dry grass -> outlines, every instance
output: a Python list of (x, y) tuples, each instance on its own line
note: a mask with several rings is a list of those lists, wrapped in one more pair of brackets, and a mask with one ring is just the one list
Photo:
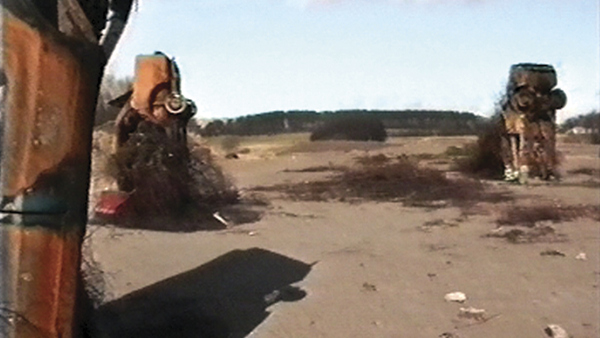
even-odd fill
[(286, 169), (281, 172), (294, 173), (317, 173), (321, 172), (340, 171), (346, 171), (347, 167), (343, 166), (329, 165), (326, 166), (324, 165), (320, 166), (316, 166), (299, 169)]
[(409, 157), (418, 161), (421, 160), (434, 160), (439, 159), (443, 157), (443, 154), (439, 154), (423, 153), (418, 153), (420, 154), (416, 154), (406, 155)]
[(596, 132), (597, 133), (583, 134), (569, 134), (565, 135), (561, 138), (564, 143), (587, 144), (600, 144), (600, 133)]
[(506, 194), (499, 192), (491, 192), (482, 182), (463, 178), (449, 179), (444, 172), (435, 169), (420, 167), (417, 163), (406, 157), (402, 157), (394, 159), (384, 158), (381, 154), (373, 157), (362, 157), (357, 159), (360, 165), (356, 168), (345, 168), (334, 174), (326, 180), (306, 182), (298, 184), (281, 184), (273, 186), (254, 188), (259, 191), (274, 191), (281, 192), (287, 197), (295, 200), (324, 201), (334, 200), (345, 201), (371, 200), (376, 201), (401, 201), (406, 205), (428, 207), (442, 207), (450, 205), (465, 207), (473, 205), (483, 201), (495, 201), (506, 200)]
[(448, 156), (449, 157), (462, 157), (471, 155), (470, 149), (471, 145), (469, 145), (462, 147), (454, 146), (450, 146), (445, 150), (444, 155)]
[[(252, 152), (259, 151), (270, 151), (275, 153), (302, 143), (308, 143), (309, 133), (291, 133), (289, 134), (285, 134), (253, 136), (233, 136), (229, 135), (209, 137), (202, 138), (201, 141), (205, 146), (211, 148), (217, 153), (221, 152), (226, 153), (232, 150), (229, 146), (234, 143), (236, 149), (247, 149), (246, 151)], [(231, 142), (233, 138), (236, 142)], [(191, 137), (195, 138), (194, 133)]]
[(509, 242), (515, 244), (540, 243), (554, 243), (567, 241), (567, 236), (563, 234), (557, 233), (553, 227), (548, 225), (540, 225), (532, 227), (512, 227), (509, 229), (502, 227), (495, 229), (490, 233), (483, 237), (500, 238), (506, 239)]
[(600, 178), (600, 169), (596, 168), (589, 168), (585, 167), (587, 168), (580, 168), (572, 170), (567, 171), (567, 173), (571, 174), (575, 174), (586, 175), (598, 178)]
[(592, 179), (576, 182), (564, 182), (560, 183), (561, 186), (566, 187), (578, 187), (594, 189), (599, 189), (600, 187), (600, 182), (596, 180)]
[(573, 206), (564, 206), (547, 203), (541, 205), (525, 206), (518, 207), (514, 206), (505, 208), (501, 213), (500, 217), (495, 221), (499, 226), (484, 237), (505, 238), (508, 242), (517, 244), (528, 243), (538, 243), (543, 242), (548, 243), (559, 242), (563, 242), (567, 240), (567, 236), (559, 233), (549, 223), (558, 223), (572, 221), (576, 219), (585, 217), (600, 221), (600, 206), (581, 205)]
[(524, 206), (523, 207), (515, 206), (504, 209), (496, 222), (499, 225), (534, 227), (538, 222), (551, 222), (556, 223), (570, 221), (580, 218), (585, 217), (600, 221), (600, 206), (581, 205), (575, 206), (564, 206), (552, 204), (542, 204), (544, 205)]
[(376, 154), (378, 155), (367, 156), (360, 156), (355, 158), (355, 161), (359, 164), (365, 166), (380, 166), (385, 165), (390, 163), (392, 159), (389, 157), (383, 154)]
[(389, 145), (379, 142), (344, 141), (317, 141), (311, 142), (305, 141), (301, 141), (287, 146), (283, 146), (277, 151), (277, 155), (283, 155), (295, 153), (314, 153), (332, 151), (336, 151), (349, 152), (354, 150), (365, 151), (383, 149)]

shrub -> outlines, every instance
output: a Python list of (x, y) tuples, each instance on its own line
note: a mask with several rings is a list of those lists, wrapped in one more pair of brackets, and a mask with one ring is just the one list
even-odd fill
[(555, 223), (569, 221), (583, 217), (590, 218), (595, 220), (599, 220), (599, 206), (586, 205), (562, 206), (558, 205), (546, 203), (540, 205), (526, 206), (512, 206), (503, 210), (501, 216), (495, 221), (499, 225), (505, 225), (512, 226), (519, 225), (529, 227), (534, 227), (536, 223), (546, 221)]
[(444, 154), (447, 156), (452, 157), (459, 157), (468, 156), (470, 153), (470, 146), (464, 147), (450, 146), (445, 150)]
[(310, 141), (327, 140), (340, 140), (363, 141), (375, 141), (384, 142), (387, 138), (387, 134), (382, 121), (374, 117), (364, 116), (344, 116), (340, 117), (334, 117), (326, 121), (314, 130), (310, 137)]
[(363, 200), (400, 202), (407, 206), (437, 208), (452, 205), (467, 209), (480, 202), (495, 202), (510, 199), (506, 194), (489, 191), (484, 184), (476, 180), (462, 178), (454, 179), (448, 178), (444, 172), (432, 168), (422, 167), (408, 158), (404, 157), (393, 159), (377, 155), (377, 156), (357, 158), (357, 162), (362, 165), (354, 168), (346, 168), (342, 167), (324, 180), (277, 184), (272, 186), (264, 186), (254, 187), (255, 191), (277, 191), (294, 200), (315, 201), (324, 201), (335, 200), (351, 202)]
[(386, 164), (390, 162), (391, 158), (383, 154), (377, 154), (379, 155), (368, 156), (364, 156), (358, 157), (354, 160), (358, 163), (364, 166), (377, 166)]
[(482, 127), (482, 131), (479, 135), (476, 143), (465, 146), (462, 152), (464, 157), (457, 159), (457, 169), (462, 172), (474, 175), (491, 178), (499, 178), (503, 176), (504, 165), (502, 159), (502, 140), (503, 134), (500, 117), (496, 116), (486, 125)]
[(209, 152), (204, 152), (194, 147), (190, 152), (185, 144), (173, 141), (166, 137), (163, 130), (150, 123), (142, 123), (131, 137), (114, 155), (114, 162), (116, 166), (116, 178), (121, 189), (131, 193), (130, 200), (136, 215), (166, 215), (182, 213), (189, 207), (196, 208), (207, 207), (209, 212), (220, 205), (237, 202), (237, 192), (211, 160)]
[(225, 130), (225, 123), (221, 120), (215, 120), (210, 122), (203, 127), (200, 131), (201, 136), (205, 137), (209, 137), (218, 136), (223, 134)]

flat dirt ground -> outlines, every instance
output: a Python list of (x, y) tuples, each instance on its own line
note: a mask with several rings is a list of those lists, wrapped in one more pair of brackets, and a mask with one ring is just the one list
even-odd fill
[[(384, 144), (335, 141), (310, 143), (304, 135), (246, 138), (235, 141), (240, 158), (226, 160), (219, 139), (210, 140), (217, 161), (244, 197), (264, 201), (251, 207), (262, 213), (257, 221), (214, 230), (188, 232), (150, 231), (106, 225), (88, 226), (87, 250), (97, 269), (103, 270), (105, 303), (97, 310), (98, 324), (111, 337), (441, 337), (547, 337), (544, 330), (549, 323), (561, 326), (574, 338), (600, 337), (600, 225), (597, 214), (600, 203), (599, 146), (558, 143), (563, 156), (561, 182), (532, 181), (525, 186), (487, 180), (487, 191), (502, 192), (507, 199), (477, 203), (467, 210), (442, 201), (425, 207), (407, 206), (400, 201), (347, 200), (341, 197), (322, 201), (296, 200), (276, 191), (258, 191), (254, 188), (284, 184), (293, 185), (326, 179), (334, 172), (301, 169), (356, 165), (355, 157), (383, 154), (392, 159), (402, 154), (429, 159), (423, 163), (447, 170), (449, 161), (443, 155), (449, 146), (462, 146), (476, 139), (472, 137), (393, 138)], [(511, 210), (542, 205), (552, 210), (573, 210), (559, 220), (533, 220), (527, 228), (497, 223)], [(446, 293), (461, 292), (467, 296), (463, 303), (444, 300)], [(509, 229), (522, 229), (512, 239), (501, 236)], [(480, 314), (460, 313), (470, 307), (486, 311)]]

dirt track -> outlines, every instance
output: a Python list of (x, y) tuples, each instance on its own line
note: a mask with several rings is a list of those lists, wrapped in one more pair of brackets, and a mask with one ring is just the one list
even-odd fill
[[(234, 226), (224, 230), (187, 233), (157, 232), (91, 225), (89, 242), (95, 259), (105, 273), (109, 302), (100, 308), (100, 323), (116, 337), (177, 337), (222, 336), (227, 332), (234, 337), (249, 335), (253, 337), (441, 337), (514, 337), (545, 337), (544, 326), (557, 323), (575, 337), (599, 337), (600, 297), (598, 287), (600, 276), (600, 223), (587, 217), (560, 223), (542, 222), (542, 226), (552, 226), (556, 235), (525, 244), (513, 244), (503, 238), (484, 237), (497, 227), (496, 221), (510, 205), (575, 205), (598, 206), (600, 202), (599, 177), (569, 173), (578, 168), (600, 168), (597, 146), (559, 144), (559, 148), (565, 156), (563, 181), (557, 185), (535, 182), (525, 187), (492, 182), (493, 189), (509, 191), (517, 199), (503, 203), (483, 203), (473, 213), (453, 207), (430, 209), (405, 207), (394, 202), (293, 202), (274, 192), (262, 193), (270, 202), (259, 222)], [(250, 152), (236, 160), (220, 160), (221, 164), (245, 195), (251, 194), (252, 187), (324, 179), (329, 173), (292, 172), (303, 168), (328, 165), (354, 165), (353, 157), (365, 155), (440, 154), (450, 145), (462, 146), (473, 138), (394, 138), (385, 145), (344, 142), (330, 142), (281, 147), (278, 138), (264, 139), (247, 144)], [(459, 308), (470, 306), (486, 310), (485, 317), (477, 319), (459, 317)], [(465, 292), (467, 299), (463, 304), (444, 301), (444, 295), (455, 291)], [(586, 261), (574, 258), (583, 251)]]

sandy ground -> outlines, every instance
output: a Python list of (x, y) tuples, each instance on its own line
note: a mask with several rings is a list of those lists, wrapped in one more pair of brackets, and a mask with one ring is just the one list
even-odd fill
[[(565, 241), (513, 244), (504, 239), (483, 237), (496, 227), (499, 210), (509, 204), (528, 205), (550, 201), (564, 205), (600, 205), (600, 189), (579, 184), (591, 177), (567, 172), (579, 168), (600, 168), (598, 146), (562, 144), (558, 147), (564, 155), (563, 182), (556, 184), (534, 182), (526, 187), (492, 182), (496, 189), (506, 189), (518, 197), (516, 201), (484, 206), (485, 212), (465, 217), (458, 208), (426, 209), (404, 207), (398, 203), (292, 202), (272, 193), (266, 196), (270, 202), (259, 221), (222, 230), (187, 233), (156, 232), (105, 226), (89, 226), (88, 244), (95, 259), (104, 272), (107, 301), (99, 310), (99, 322), (115, 337), (335, 337), (545, 337), (544, 328), (549, 324), (558, 324), (574, 337), (600, 337), (600, 224), (586, 217), (552, 225)], [(330, 142), (282, 147), (276, 138), (264, 138), (247, 145), (251, 152), (235, 160), (225, 160), (217, 150), (220, 163), (244, 194), (255, 186), (312, 180), (324, 177), (324, 173), (296, 173), (283, 170), (330, 164), (351, 164), (356, 155), (385, 153), (389, 155), (431, 153), (442, 153), (450, 145), (461, 146), (474, 138), (394, 138), (385, 145), (344, 142)], [(471, 307), (486, 310), (482, 319), (459, 317), (460, 308)], [(463, 304), (444, 301), (445, 294), (456, 291), (466, 293), (467, 299)], [(554, 249), (565, 256), (540, 254)], [(579, 253), (586, 253), (586, 260), (575, 259)]]

